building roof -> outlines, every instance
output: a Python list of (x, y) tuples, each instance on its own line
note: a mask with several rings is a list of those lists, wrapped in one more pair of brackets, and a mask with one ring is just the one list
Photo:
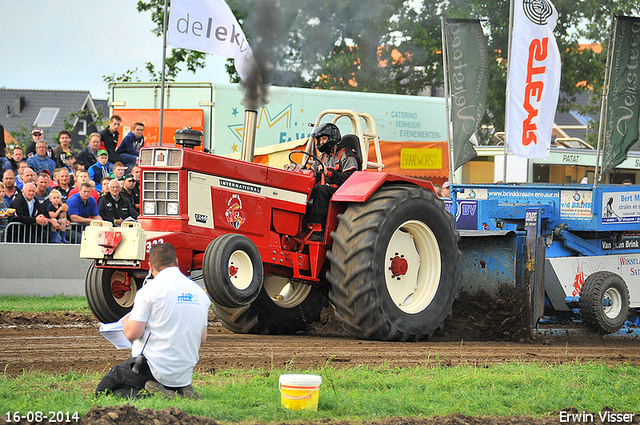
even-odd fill
[[(597, 122), (600, 118), (599, 114), (583, 115), (578, 112), (575, 106), (568, 112), (557, 112), (555, 118), (555, 123), (561, 130), (565, 132), (568, 137), (573, 137), (580, 138), (586, 141), (587, 139), (587, 133), (593, 134), (594, 130), (587, 128), (590, 122)], [(582, 106), (586, 106), (594, 95), (590, 90), (585, 90), (577, 95), (576, 98), (575, 103)]]
[[(20, 131), (23, 126), (28, 130), (37, 127), (43, 128), (45, 140), (49, 141), (64, 128), (64, 118), (70, 114), (86, 108), (95, 117), (98, 111), (89, 91), (50, 90), (5, 89), (0, 87), (0, 121), (8, 131)], [(70, 124), (76, 125), (77, 117)]]

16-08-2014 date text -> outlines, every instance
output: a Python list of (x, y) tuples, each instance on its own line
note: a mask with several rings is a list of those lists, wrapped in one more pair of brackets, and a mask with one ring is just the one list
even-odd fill
[(51, 423), (77, 423), (80, 419), (78, 412), (74, 412), (50, 411), (46, 412), (38, 411), (29, 411), (25, 412), (15, 411), (16, 412), (6, 411), (6, 423), (16, 423), (25, 420), (29, 422), (40, 422), (45, 421)]

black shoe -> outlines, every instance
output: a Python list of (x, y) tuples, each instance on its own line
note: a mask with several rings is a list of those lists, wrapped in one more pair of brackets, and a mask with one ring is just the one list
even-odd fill
[(161, 395), (167, 398), (172, 398), (178, 395), (176, 391), (168, 389), (165, 386), (158, 382), (153, 380), (150, 380), (145, 383), (145, 388), (150, 394), (155, 395)]
[(195, 399), (199, 399), (201, 398), (199, 394), (195, 391), (192, 385), (190, 383), (190, 385), (183, 387), (182, 387), (178, 389), (178, 393), (181, 397)]

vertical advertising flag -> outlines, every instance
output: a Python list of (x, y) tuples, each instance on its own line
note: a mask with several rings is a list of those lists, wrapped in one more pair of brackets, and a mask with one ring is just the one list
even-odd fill
[(469, 141), (483, 117), (485, 112), (488, 87), (489, 66), (487, 51), (487, 42), (479, 20), (461, 20), (445, 19), (444, 23), (445, 27), (445, 42), (447, 65), (448, 90), (451, 101), (451, 116), (453, 132), (452, 138), (454, 171), (478, 155)]
[(624, 161), (630, 148), (639, 138), (640, 87), (640, 18), (618, 16), (613, 19), (615, 27), (610, 43), (611, 49), (608, 53), (609, 57), (609, 73), (607, 77), (607, 96), (604, 123), (602, 172), (606, 173)]
[(234, 58), (237, 71), (242, 80), (246, 80), (249, 75), (253, 61), (252, 53), (242, 29), (226, 2), (222, 0), (172, 0), (171, 5), (167, 43), (175, 47), (182, 48)]
[(561, 63), (560, 56), (553, 32), (558, 16), (556, 9), (549, 0), (513, 0), (513, 24), (508, 67), (506, 126), (506, 139), (510, 152), (519, 157), (526, 158), (547, 158), (550, 150), (551, 138), (559, 93)]

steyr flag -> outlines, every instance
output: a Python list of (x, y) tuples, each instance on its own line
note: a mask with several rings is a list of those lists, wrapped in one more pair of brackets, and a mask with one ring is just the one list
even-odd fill
[(242, 80), (247, 80), (253, 63), (253, 56), (243, 31), (228, 5), (224, 0), (172, 0), (171, 5), (167, 43), (175, 47), (182, 48), (234, 58), (236, 70)]
[(529, 158), (547, 158), (549, 153), (551, 138), (559, 93), (561, 64), (559, 51), (553, 33), (558, 17), (556, 9), (549, 0), (514, 0), (512, 39), (508, 67), (506, 126), (506, 138), (509, 150), (518, 157)]

